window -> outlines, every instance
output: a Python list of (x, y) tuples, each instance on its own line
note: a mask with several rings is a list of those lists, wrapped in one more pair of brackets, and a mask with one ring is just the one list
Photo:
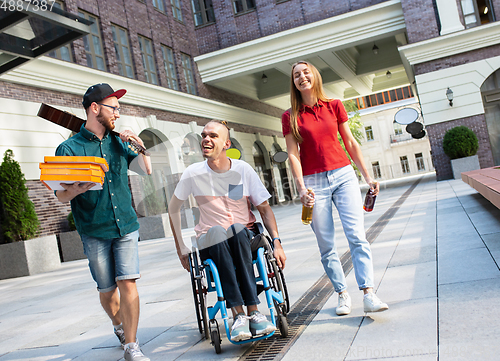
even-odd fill
[(158, 83), (156, 70), (153, 53), (153, 49), (151, 40), (141, 36), (138, 36), (141, 53), (142, 61), (144, 70), (145, 80), (149, 83), (157, 85)]
[(374, 140), (373, 132), (372, 127), (373, 126), (369, 126), (365, 127), (365, 132), (367, 140), (367, 141), (371, 141)]
[(417, 169), (419, 171), (424, 171), (425, 169), (424, 160), (422, 154), (423, 153), (419, 153), (415, 154)]
[(186, 81), (187, 92), (191, 94), (196, 95), (196, 89), (194, 79), (193, 70), (192, 72), (191, 58), (190, 56), (185, 54), (181, 54), (182, 64), (184, 75), (184, 77)]
[(408, 161), (407, 156), (402, 156), (400, 157), (400, 161), (402, 168), (402, 172), (406, 174), (406, 173), (410, 173), (410, 169)]
[(130, 78), (134, 78), (134, 74), (130, 51), (130, 48), (128, 40), (128, 35), (126, 30), (122, 28), (115, 25), (111, 26), (115, 52), (117, 61), (117, 65), (119, 70), (119, 74)]
[(167, 85), (170, 89), (179, 90), (175, 66), (174, 58), (172, 49), (164, 45), (161, 46), (164, 67), (167, 79), (168, 84)]
[(488, 23), (495, 21), (495, 17), (491, 2), (491, 0), (461, 0), (461, 4), (465, 27), (469, 28)]
[(152, 0), (153, 4), (154, 7), (158, 10), (162, 12), (165, 12), (163, 1), (164, 0)]
[(375, 179), (377, 179), (381, 178), (381, 172), (379, 163), (378, 161), (376, 162), (372, 162), (372, 168), (373, 174)]
[[(47, 54), (48, 56), (62, 60), (72, 62), (71, 48), (71, 44), (67, 44), (62, 47), (58, 49), (52, 51)], [(63, 3), (58, 1), (57, 1), (52, 5), (56, 8), (63, 10)]]
[(171, 0), (171, 3), (173, 15), (174, 19), (175, 19), (181, 22), (183, 21), (181, 6), (180, 0)]
[(97, 69), (102, 70), (106, 70), (103, 48), (102, 43), (102, 39), (99, 28), (99, 22), (98, 18), (88, 13), (84, 12), (80, 10), (78, 15), (94, 22), (91, 26), (90, 24), (91, 33), (83, 37), (84, 46), (86, 54), (87, 62), (87, 66)]
[(394, 132), (396, 136), (399, 135), (400, 135), (404, 132), (403, 131), (401, 124), (397, 123), (393, 123), (394, 128)]
[(254, 0), (233, 0), (233, 5), (234, 13), (236, 14), (243, 13), (256, 8)]
[(205, 24), (214, 23), (215, 21), (214, 11), (213, 9), (212, 0), (191, 0), (192, 3), (195, 26), (200, 26)]

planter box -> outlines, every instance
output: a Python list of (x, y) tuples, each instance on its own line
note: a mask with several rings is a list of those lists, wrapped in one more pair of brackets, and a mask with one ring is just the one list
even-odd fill
[(63, 262), (66, 262), (75, 260), (86, 259), (86, 257), (84, 253), (83, 246), (81, 239), (77, 231), (72, 231), (68, 232), (64, 232), (59, 234), (59, 246), (62, 259)]
[(57, 269), (61, 265), (56, 235), (50, 236), (42, 237), (24, 241), (5, 244), (0, 245), (0, 279), (4, 279), (31, 275), (51, 271)]
[(453, 173), (454, 179), (461, 179), (461, 173), (480, 169), (479, 161), (477, 155), (474, 155), (474, 156), (456, 159), (451, 160), (452, 169)]

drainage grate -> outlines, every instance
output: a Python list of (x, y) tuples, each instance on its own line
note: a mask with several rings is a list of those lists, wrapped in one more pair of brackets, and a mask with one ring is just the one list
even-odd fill
[[(326, 274), (324, 274), (292, 307), (287, 317), (289, 328), (289, 338), (281, 338), (278, 331), (271, 337), (257, 342), (238, 360), (243, 361), (277, 361), (282, 359), (286, 353), (321, 309), (329, 298), (334, 292), (332, 284)], [(370, 244), (375, 240), (412, 192), (419, 183), (423, 177), (419, 177), (410, 187), (366, 232), (367, 239)], [(353, 268), (352, 261), (349, 250), (340, 257), (344, 272), (347, 275)]]

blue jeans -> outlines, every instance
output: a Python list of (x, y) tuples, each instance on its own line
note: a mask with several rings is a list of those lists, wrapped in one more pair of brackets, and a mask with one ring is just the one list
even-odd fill
[(84, 252), (88, 259), (90, 271), (99, 291), (103, 293), (109, 292), (117, 288), (116, 281), (140, 278), (139, 267), (138, 244), (139, 232), (135, 231), (120, 238), (109, 239), (107, 240), (99, 239), (82, 234), (81, 237), (83, 244)]
[(235, 224), (230, 226), (227, 230), (220, 226), (215, 226), (209, 229), (207, 233), (200, 236), (197, 241), (201, 259), (212, 259), (217, 267), (227, 307), (230, 308), (243, 305), (256, 305), (260, 303), (257, 294), (256, 284), (250, 242), (254, 235), (252, 231), (240, 224)]
[(315, 202), (311, 226), (316, 236), (321, 256), (321, 260), (324, 268), (333, 285), (336, 292), (341, 292), (347, 289), (345, 277), (335, 244), (335, 233), (332, 209), (332, 203), (336, 205), (346, 237), (348, 241), (357, 283), (360, 289), (373, 287), (373, 267), (370, 246), (366, 239), (362, 206), (362, 199), (357, 178), (351, 165), (330, 171), (304, 176), (305, 186), (314, 190), (315, 194)]

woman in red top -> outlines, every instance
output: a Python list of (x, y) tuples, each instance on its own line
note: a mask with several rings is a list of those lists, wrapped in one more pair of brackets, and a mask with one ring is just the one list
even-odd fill
[[(324, 268), (339, 296), (339, 304), (336, 311), (339, 316), (349, 314), (351, 309), (351, 299), (347, 292), (347, 286), (341, 263), (336, 249), (332, 208), (332, 202), (336, 206), (348, 241), (358, 286), (364, 293), (364, 312), (376, 312), (388, 309), (387, 304), (381, 302), (373, 292), (373, 269), (371, 251), (365, 235), (362, 207), (362, 200), (357, 178), (348, 158), (341, 146), (337, 136), (339, 132), (350, 156), (376, 195), (380, 187), (371, 177), (366, 168), (359, 145), (354, 138), (347, 123), (348, 117), (341, 100), (327, 99), (323, 89), (321, 76), (318, 71), (312, 64), (302, 61), (292, 65), (291, 90), (291, 108), (282, 115), (282, 125), (292, 170), (303, 206), (314, 206), (313, 218), (311, 226), (316, 236)], [(312, 188), (313, 192), (308, 195), (307, 188)]]

